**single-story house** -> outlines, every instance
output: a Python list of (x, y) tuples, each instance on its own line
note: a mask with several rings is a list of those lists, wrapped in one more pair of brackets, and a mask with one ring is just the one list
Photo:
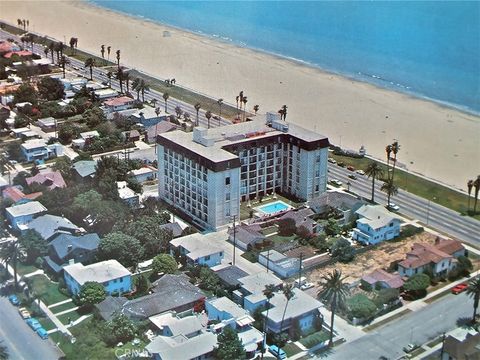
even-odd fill
[(173, 360), (212, 359), (214, 349), (217, 344), (217, 336), (209, 332), (204, 332), (199, 335), (189, 338), (183, 335), (179, 335), (172, 337), (160, 336), (155, 337), (145, 348), (154, 360)]
[(353, 230), (353, 239), (368, 245), (369, 244), (376, 244), (386, 240), (391, 240), (400, 235), (400, 226), (401, 220), (383, 207), (379, 205), (364, 205), (355, 212), (359, 217), (356, 227)]
[(181, 312), (193, 309), (198, 303), (204, 301), (205, 296), (201, 290), (189, 282), (189, 277), (183, 274), (179, 275), (166, 274), (153, 283), (153, 293), (149, 295), (126, 301), (122, 304), (119, 302), (113, 302), (108, 298), (96, 306), (102, 316), (106, 321), (110, 320), (115, 312), (124, 314), (132, 320), (145, 320), (152, 316), (170, 311)]
[(258, 257), (258, 262), (264, 266), (269, 270), (273, 271), (275, 274), (281, 278), (287, 278), (294, 275), (298, 273), (300, 269), (300, 260), (297, 258), (291, 258), (286, 256), (275, 250), (268, 250), (260, 253)]
[(89, 179), (94, 178), (96, 171), (96, 161), (92, 160), (82, 160), (74, 163), (72, 167), (78, 177), (82, 179)]
[(66, 218), (48, 214), (44, 214), (46, 215), (39, 216), (32, 220), (26, 225), (26, 229), (34, 230), (38, 232), (44, 240), (48, 241), (52, 239), (54, 235), (60, 233), (79, 234), (83, 232), (84, 230), (78, 227)]
[(232, 244), (235, 240), (235, 245), (241, 249), (247, 251), (251, 249), (258, 243), (262, 243), (266, 238), (260, 231), (260, 226), (255, 224), (252, 225), (242, 224), (235, 227), (235, 239), (234, 238), (233, 226), (228, 229), (229, 240)]
[(18, 187), (14, 186), (8, 186), (2, 190), (2, 196), (4, 199), (8, 199), (16, 203), (22, 202), (26, 202), (34, 200), (42, 195), (42, 192), (37, 192), (29, 194), (24, 194)]
[(139, 169), (136, 169), (132, 170), (127, 174), (133, 177), (139, 182), (141, 183), (149, 180), (153, 180), (157, 178), (157, 176), (158, 170), (155, 168), (151, 166), (145, 166)]
[(363, 276), (361, 280), (362, 285), (371, 287), (372, 289), (376, 289), (377, 287), (384, 288), (389, 288), (398, 289), (402, 287), (404, 283), (400, 275), (394, 274), (389, 273), (382, 269), (377, 269), (372, 272)]
[(349, 223), (353, 218), (354, 214), (361, 206), (365, 204), (365, 201), (358, 198), (350, 194), (344, 192), (336, 191), (326, 191), (308, 202), (308, 206), (317, 214), (323, 214), (333, 208), (339, 211), (343, 214), (343, 219), (342, 223), (345, 224)]
[[(297, 288), (292, 289), (294, 296), (289, 300), (284, 317), (284, 313), (287, 300), (282, 292), (276, 292), (270, 300), (271, 307), (268, 311), (268, 318), (267, 315), (267, 311), (262, 312), (262, 314), (267, 320), (267, 330), (276, 333), (287, 331), (291, 328), (293, 321), (298, 321), (301, 333), (302, 332), (308, 331), (314, 327), (316, 319), (322, 316), (319, 309), (322, 307), (322, 303), (306, 293)], [(282, 328), (280, 328), (282, 324), (282, 319), (284, 319)]]
[(119, 97), (111, 98), (103, 102), (103, 104), (105, 108), (107, 113), (112, 113), (112, 112), (124, 110), (133, 108), (135, 104), (136, 100), (127, 96), (121, 96)]
[(209, 267), (212, 267), (220, 264), (224, 256), (223, 249), (215, 244), (216, 239), (218, 238), (219, 234), (214, 232), (205, 235), (198, 233), (193, 234), (174, 239), (170, 241), (171, 250), (172, 256), (176, 253), (185, 257), (187, 263), (194, 265), (205, 265)]
[(94, 95), (97, 99), (101, 101), (102, 100), (113, 98), (117, 96), (118, 94), (118, 92), (112, 89), (108, 88), (103, 88), (105, 89), (100, 89), (94, 90)]
[(248, 276), (248, 273), (247, 273), (236, 266), (232, 265), (215, 271), (215, 272), (220, 279), (220, 282), (226, 287), (231, 289), (239, 287), (240, 283), (239, 279)]
[(150, 317), (149, 320), (155, 328), (157, 335), (170, 337), (174, 336), (183, 335), (188, 338), (191, 338), (200, 334), (206, 330), (208, 321), (206, 314), (195, 314), (190, 316), (178, 317), (175, 312), (168, 312), (166, 313), (160, 314)]
[(17, 128), (11, 129), (11, 133), (12, 137), (17, 138), (21, 138), (23, 133), (29, 132), (30, 130), (30, 128), (26, 127), (20, 127), (22, 128)]
[(155, 125), (151, 126), (146, 129), (145, 140), (148, 144), (154, 144), (156, 141), (157, 135), (179, 129), (178, 125), (172, 123), (168, 121), (161, 121)]
[(279, 288), (283, 285), (282, 281), (271, 273), (264, 272), (260, 272), (255, 274), (249, 275), (242, 278), (238, 279), (240, 285), (239, 289), (234, 291), (233, 294), (234, 300), (240, 304), (245, 309), (252, 313), (254, 312), (256, 308), (265, 304), (267, 300), (263, 293), (265, 286), (271, 284), (278, 288)]
[(309, 208), (302, 208), (300, 209), (294, 209), (290, 210), (280, 217), (281, 220), (286, 219), (292, 219), (295, 221), (296, 229), (302, 226), (306, 228), (311, 234), (316, 234), (319, 230), (319, 224), (310, 217), (315, 214), (313, 210)]
[(70, 234), (62, 233), (54, 237), (54, 238), (48, 245), (48, 255), (44, 257), (44, 265), (51, 271), (58, 273), (62, 271), (64, 266), (72, 260), (76, 263), (80, 262), (85, 264), (93, 261), (100, 241), (99, 236), (95, 233), (76, 236)]
[(127, 186), (127, 182), (125, 181), (117, 181), (117, 188), (119, 195), (120, 199), (122, 199), (125, 203), (131, 207), (138, 207), (139, 205), (139, 195)]
[(6, 209), (6, 216), (8, 221), (15, 230), (20, 231), (30, 228), (26, 225), (30, 222), (37, 216), (44, 214), (46, 214), (47, 210), (40, 202), (36, 201), (31, 201), (25, 203), (12, 206)]
[(52, 117), (46, 117), (48, 118), (44, 118), (37, 120), (37, 126), (38, 126), (45, 132), (50, 132), (55, 131), (56, 125), (56, 120)]
[(29, 186), (35, 183), (46, 186), (50, 190), (58, 188), (63, 188), (67, 186), (60, 171), (51, 171), (47, 172), (39, 173), (33, 177), (29, 177), (25, 179), (26, 182)]
[(141, 109), (139, 109), (133, 113), (129, 117), (133, 122), (142, 124), (143, 126), (148, 127), (152, 126), (161, 122), (167, 120), (169, 115), (164, 112), (160, 107), (156, 109), (150, 106), (146, 105)]
[(405, 276), (409, 277), (415, 274), (422, 273), (428, 269), (436, 276), (444, 276), (456, 266), (456, 258), (465, 255), (465, 249), (461, 243), (457, 240), (441, 239), (437, 237), (433, 245), (425, 243), (416, 243), (412, 246), (412, 250), (406, 254), (406, 259), (398, 263), (398, 272), (401, 276)]
[(82, 149), (86, 146), (90, 145), (94, 139), (100, 137), (100, 134), (95, 130), (91, 131), (83, 132), (79, 134), (80, 138), (72, 140), (72, 146), (75, 148)]
[(117, 293), (119, 294), (131, 292), (132, 288), (131, 273), (116, 260), (108, 260), (85, 266), (80, 263), (71, 264), (64, 267), (64, 277), (67, 288), (72, 295), (78, 294), (82, 286), (87, 282), (96, 282), (103, 285), (107, 294), (112, 295), (110, 294)]

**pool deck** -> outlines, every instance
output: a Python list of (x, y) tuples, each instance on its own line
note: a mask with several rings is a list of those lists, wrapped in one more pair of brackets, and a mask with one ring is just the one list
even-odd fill
[[(283, 212), (294, 208), (290, 205), (281, 200), (275, 200), (275, 201), (259, 206), (255, 207), (254, 209), (262, 214), (267, 215), (273, 215), (277, 213)], [(278, 206), (277, 205), (283, 205), (281, 206), (276, 207)], [(268, 210), (265, 208), (269, 208)]]

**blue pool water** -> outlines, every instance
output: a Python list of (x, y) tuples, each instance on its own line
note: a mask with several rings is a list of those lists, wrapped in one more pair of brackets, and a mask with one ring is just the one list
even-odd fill
[(289, 209), (289, 206), (281, 201), (277, 201), (277, 202), (270, 203), (270, 204), (259, 207), (258, 210), (262, 211), (264, 213), (268, 214), (272, 214)]
[(399, 91), (434, 100), (474, 112), (480, 113), (480, 2), (476, 1), (240, 1), (110, 1), (92, 0), (94, 4), (199, 33), (242, 46), (246, 46), (302, 61), (321, 68)]

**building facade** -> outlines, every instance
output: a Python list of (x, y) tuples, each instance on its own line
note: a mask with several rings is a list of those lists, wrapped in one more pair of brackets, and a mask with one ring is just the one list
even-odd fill
[(280, 120), (276, 114), (267, 114), (266, 120), (259, 119), (225, 127), (211, 129), (195, 128), (192, 134), (176, 131), (158, 135), (159, 197), (180, 209), (195, 222), (202, 227), (217, 228), (231, 222), (231, 216), (239, 214), (240, 202), (279, 192), (291, 195), (301, 199), (308, 200), (326, 191), (327, 174), (328, 138)]

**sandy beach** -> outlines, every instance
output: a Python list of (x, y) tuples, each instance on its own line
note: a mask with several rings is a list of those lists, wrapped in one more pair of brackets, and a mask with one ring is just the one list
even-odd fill
[[(0, 1), (0, 18), (15, 24), (17, 18), (29, 19), (31, 30), (49, 35), (60, 40), (69, 40), (72, 35), (79, 39), (78, 47), (100, 56), (100, 45), (112, 46), (112, 58), (116, 49), (121, 50), (123, 64), (163, 78), (176, 78), (177, 83), (217, 98), (222, 98), (231, 103), (235, 103), (235, 97), (241, 89), (248, 97), (248, 108), (260, 104), (260, 112), (277, 110), (284, 104), (288, 105), (288, 120), (328, 136), (331, 142), (346, 148), (358, 150), (362, 144), (366, 147), (367, 153), (377, 158), (384, 159), (384, 147), (395, 139), (401, 143), (399, 162), (411, 170), (455, 187), (465, 190), (467, 180), (475, 178), (480, 172), (480, 118), (430, 102), (320, 71), (321, 70), (259, 52), (219, 42), (209, 38), (98, 8), (81, 1)], [(171, 36), (163, 36), (167, 29)]]

